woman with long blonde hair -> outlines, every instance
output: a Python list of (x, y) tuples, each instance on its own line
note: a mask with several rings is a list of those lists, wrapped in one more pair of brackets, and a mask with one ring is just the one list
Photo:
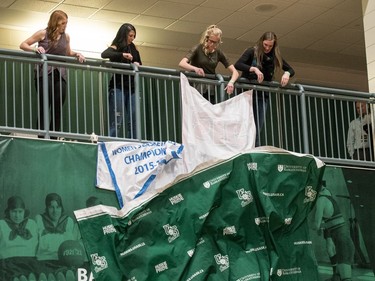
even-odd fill
[[(239, 74), (234, 65), (229, 62), (229, 60), (222, 50), (219, 48), (221, 43), (222, 31), (215, 25), (210, 25), (202, 34), (200, 41), (200, 43), (192, 47), (185, 57), (180, 61), (179, 66), (184, 69), (190, 71), (194, 71), (198, 75), (203, 77), (207, 74), (216, 74), (216, 67), (220, 61), (231, 73), (231, 79), (227, 85), (226, 90), (228, 94), (232, 94), (234, 89), (234, 83), (238, 78)], [(206, 99), (210, 100), (209, 93), (205, 92), (201, 94), (203, 94)]]

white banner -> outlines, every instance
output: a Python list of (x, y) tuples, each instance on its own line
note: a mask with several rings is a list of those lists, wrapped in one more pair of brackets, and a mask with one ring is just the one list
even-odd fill
[(184, 160), (191, 169), (198, 165), (207, 161), (211, 161), (217, 159), (228, 159), (240, 153), (244, 153), (248, 152), (255, 147), (255, 134), (256, 130), (255, 125), (252, 107), (252, 90), (244, 92), (232, 98), (217, 104), (212, 104), (201, 95), (195, 88), (190, 86), (188, 80), (184, 74), (181, 74), (181, 84), (183, 115), (182, 142), (185, 147), (184, 156)]
[[(119, 200), (120, 206), (128, 210), (140, 205), (188, 174), (195, 170), (199, 170), (242, 153), (248, 153), (255, 145), (255, 126), (252, 108), (252, 91), (247, 91), (230, 99), (218, 104), (212, 104), (204, 98), (195, 88), (190, 86), (188, 80), (185, 75), (181, 73), (182, 117), (182, 146), (172, 142), (135, 143), (131, 142), (107, 142), (98, 144), (97, 187), (105, 189), (116, 190)], [(159, 150), (165, 144), (165, 153), (161, 154)], [(169, 165), (159, 165), (165, 162)], [(177, 160), (169, 162), (172, 158)]]
[(143, 195), (156, 179), (158, 175), (171, 160), (180, 158), (180, 155), (183, 149), (182, 145), (177, 143), (166, 141), (168, 142), (153, 142), (145, 143), (123, 142), (105, 142), (99, 143), (98, 148), (97, 173), (97, 186), (104, 189), (116, 190), (120, 207), (122, 207), (125, 201), (131, 201)]

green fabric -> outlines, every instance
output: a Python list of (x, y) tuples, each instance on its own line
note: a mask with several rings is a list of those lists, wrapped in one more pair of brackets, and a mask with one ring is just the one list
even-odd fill
[(101, 281), (124, 280), (151, 280), (155, 281), (172, 280), (239, 280), (292, 280), (315, 281), (319, 279), (318, 272), (306, 219), (315, 202), (324, 167), (318, 168), (314, 159), (309, 156), (300, 157), (287, 153), (248, 153), (192, 175), (169, 188), (147, 203), (126, 214), (102, 206), (76, 211), (76, 215), (95, 280)]
[[(92, 196), (96, 197), (104, 204), (118, 207), (117, 199), (114, 192), (95, 188), (97, 145), (68, 142), (49, 141), (40, 139), (29, 139), (5, 136), (0, 136), (0, 220), (4, 218), (4, 212), (7, 207), (7, 199), (13, 196), (21, 196), (30, 215), (30, 220), (34, 220), (36, 215), (45, 213), (45, 196), (50, 193), (58, 193), (61, 197), (65, 213), (75, 222), (73, 211), (86, 207), (86, 200)], [(6, 261), (0, 259), (0, 281), (12, 281), (14, 276), (20, 278), (21, 274), (28, 276), (32, 274), (38, 277), (43, 275), (64, 273), (67, 268), (64, 260), (58, 260), (53, 268), (47, 268), (39, 262), (23, 256), (23, 250), (15, 247), (11, 254), (15, 257)], [(80, 275), (76, 280), (83, 280), (84, 276), (89, 276), (90, 272), (84, 270), (88, 267), (87, 263), (81, 266)], [(8, 238), (1, 235), (2, 230), (0, 227), (0, 246), (3, 240)], [(1, 247), (0, 251), (6, 251), (10, 249)], [(77, 274), (77, 270), (72, 269)]]

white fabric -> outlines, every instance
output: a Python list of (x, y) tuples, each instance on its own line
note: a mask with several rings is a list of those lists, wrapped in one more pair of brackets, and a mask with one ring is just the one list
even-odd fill
[[(178, 144), (171, 143), (170, 151), (174, 151), (176, 155), (180, 158), (165, 165), (135, 178), (134, 172), (147, 162), (136, 162), (125, 165), (125, 154), (119, 157), (103, 150), (104, 148), (108, 151), (113, 150), (116, 146), (141, 146), (137, 143), (122, 143), (110, 142), (99, 144), (97, 172), (97, 187), (107, 189), (116, 190), (121, 207), (130, 210), (148, 200), (178, 180), (186, 176), (193, 171), (202, 169), (217, 162), (228, 159), (236, 155), (249, 152), (255, 146), (255, 126), (252, 108), (252, 91), (247, 91), (221, 103), (213, 105), (203, 97), (195, 88), (190, 86), (188, 80), (185, 75), (181, 73), (182, 117), (182, 141), (183, 149), (178, 147)], [(148, 149), (155, 149), (152, 145), (137, 147), (144, 152)], [(147, 187), (143, 189), (145, 182), (153, 175), (153, 180), (148, 182)]]
[(255, 134), (256, 130), (255, 125), (252, 107), (252, 90), (244, 92), (237, 96), (218, 104), (212, 104), (203, 97), (195, 88), (191, 87), (185, 75), (181, 74), (181, 84), (183, 111), (183, 115), (182, 142), (185, 146), (184, 159), (191, 171), (196, 165), (216, 159), (227, 159), (237, 154), (246, 152), (255, 147)]
[(120, 207), (127, 201), (131, 201), (138, 197), (142, 196), (157, 178), (158, 175), (171, 160), (179, 158), (183, 147), (180, 143), (169, 142), (153, 142), (145, 143), (123, 142), (103, 142), (98, 144), (97, 173), (97, 186), (104, 189), (116, 190)]

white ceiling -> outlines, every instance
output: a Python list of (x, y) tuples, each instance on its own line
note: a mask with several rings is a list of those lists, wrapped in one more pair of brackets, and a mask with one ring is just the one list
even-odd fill
[[(252, 46), (264, 31), (272, 30), (278, 35), (283, 54), (287, 54), (288, 60), (321, 64), (325, 63), (329, 66), (343, 67), (343, 62), (361, 71), (366, 67), (364, 33), (362, 11), (362, 1), (356, 0), (161, 0), (12, 0), (0, 0), (0, 9), (12, 12), (18, 10), (48, 14), (55, 9), (64, 10), (71, 17), (81, 18), (106, 23), (111, 22), (117, 26), (128, 21), (137, 27), (137, 45), (150, 46), (181, 50), (187, 50), (198, 41), (201, 33), (209, 24), (217, 24), (223, 31), (223, 47), (227, 53), (240, 55), (245, 47)], [(7, 25), (4, 21), (8, 20), (10, 25), (17, 25), (10, 18), (6, 20), (3, 15), (2, 26)], [(111, 39), (116, 34), (109, 34)]]

